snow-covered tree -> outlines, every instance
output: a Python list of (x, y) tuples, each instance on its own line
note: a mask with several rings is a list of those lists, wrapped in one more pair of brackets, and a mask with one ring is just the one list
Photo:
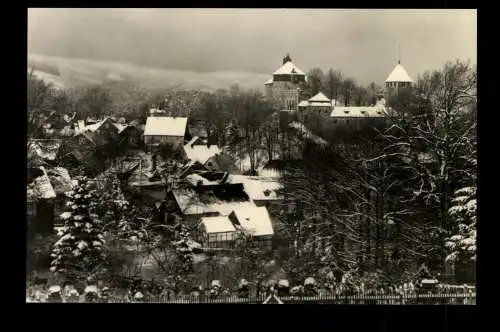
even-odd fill
[[(408, 209), (417, 213), (405, 220), (412, 230), (415, 246), (419, 248), (417, 255), (434, 262), (428, 262), (434, 267), (438, 268), (444, 263), (445, 253), (445, 238), (454, 233), (456, 227), (448, 212), (455, 191), (472, 183), (476, 174), (475, 158), (469, 158), (475, 149), (476, 124), (475, 113), (477, 102), (477, 75), (476, 68), (465, 62), (458, 61), (454, 63), (447, 63), (442, 70), (425, 73), (419, 80), (415, 89), (404, 95), (404, 99), (392, 104), (398, 107), (388, 119), (391, 123), (391, 127), (385, 134), (387, 145), (384, 152), (379, 158), (384, 160), (400, 173), (401, 186), (399, 191), (400, 201), (406, 202)], [(418, 224), (410, 220), (418, 220)]]
[(179, 276), (183, 277), (193, 272), (193, 249), (191, 237), (189, 231), (185, 225), (179, 224), (176, 236), (176, 240), (172, 241), (172, 245), (177, 253), (179, 262)]
[(476, 195), (476, 187), (467, 187), (459, 189), (455, 192), (455, 196), (452, 202), (453, 206), (449, 210), (450, 216), (456, 220), (458, 224), (458, 233), (447, 239), (446, 245), (451, 252), (446, 259), (451, 262), (466, 262), (470, 260), (476, 261), (476, 212), (477, 208)]
[(94, 205), (95, 190), (90, 188), (88, 179), (84, 177), (77, 178), (78, 182), (70, 192), (66, 193), (68, 199), (67, 204), (69, 211), (63, 213), (61, 217), (64, 221), (64, 225), (60, 232), (58, 241), (54, 244), (51, 255), (52, 259), (50, 271), (54, 273), (63, 275), (69, 279), (75, 280), (88, 277), (98, 273), (105, 259), (105, 254), (103, 250), (104, 240), (101, 230), (100, 222), (92, 212)]

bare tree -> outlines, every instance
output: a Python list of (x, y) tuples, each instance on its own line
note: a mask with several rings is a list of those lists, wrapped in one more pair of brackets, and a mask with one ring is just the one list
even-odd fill
[(351, 97), (353, 93), (353, 91), (355, 87), (355, 83), (353, 79), (351, 78), (347, 78), (343, 81), (342, 86), (344, 101), (345, 106), (349, 106), (351, 103)]
[(308, 72), (307, 76), (308, 80), (308, 84), (311, 95), (314, 95), (321, 91), (323, 83), (324, 75), (321, 69), (317, 68), (313, 68)]
[(342, 74), (340, 70), (337, 70), (329, 69), (324, 82), (325, 89), (330, 99), (338, 100), (339, 91), (340, 91), (342, 84)]

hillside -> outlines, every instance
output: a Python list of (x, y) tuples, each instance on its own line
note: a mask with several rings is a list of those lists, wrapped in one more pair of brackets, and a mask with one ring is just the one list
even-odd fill
[[(240, 71), (224, 71), (204, 73), (183, 70), (143, 68), (124, 63), (55, 57), (33, 54), (29, 54), (28, 63), (36, 63), (38, 68), (37, 75), (52, 82), (57, 85), (69, 88), (89, 84), (99, 84), (111, 81), (133, 81), (152, 89), (161, 89), (173, 86), (180, 86), (189, 89), (202, 89), (206, 90), (227, 89), (233, 84), (237, 84), (246, 89), (250, 88), (263, 89), (263, 83), (268, 79), (268, 75)], [(53, 67), (58, 69), (60, 76), (52, 75), (43, 71), (40, 65), (47, 67)]]

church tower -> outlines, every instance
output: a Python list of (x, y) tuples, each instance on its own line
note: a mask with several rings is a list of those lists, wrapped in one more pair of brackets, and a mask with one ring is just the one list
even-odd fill
[(299, 100), (301, 85), (306, 82), (306, 74), (293, 64), (290, 54), (287, 54), (283, 59), (283, 63), (281, 67), (274, 72), (272, 78), (265, 83), (266, 94), (266, 98), (273, 99), (278, 102), (283, 110), (296, 110)]

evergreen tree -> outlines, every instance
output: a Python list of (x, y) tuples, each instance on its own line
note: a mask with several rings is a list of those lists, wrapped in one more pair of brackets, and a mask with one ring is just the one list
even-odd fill
[(178, 256), (179, 262), (179, 269), (178, 273), (180, 277), (186, 276), (193, 272), (193, 250), (191, 237), (189, 231), (185, 225), (179, 224), (176, 235), (176, 240), (171, 242)]
[(104, 239), (101, 233), (100, 223), (92, 212), (94, 205), (93, 200), (95, 196), (95, 190), (90, 188), (88, 181), (85, 177), (80, 177), (73, 190), (67, 193), (68, 200), (67, 205), (70, 211), (64, 212), (61, 216), (64, 221), (64, 226), (61, 231), (59, 240), (56, 242), (52, 250), (51, 272), (63, 275), (71, 280), (76, 280), (89, 277), (98, 272), (104, 261), (105, 255), (103, 251)]
[(476, 196), (476, 187), (466, 187), (455, 191), (455, 197), (452, 201), (453, 206), (449, 210), (450, 216), (458, 222), (458, 233), (448, 238), (446, 244), (451, 253), (446, 257), (447, 261), (463, 263), (471, 260), (475, 262), (476, 256), (476, 211), (477, 207)]

